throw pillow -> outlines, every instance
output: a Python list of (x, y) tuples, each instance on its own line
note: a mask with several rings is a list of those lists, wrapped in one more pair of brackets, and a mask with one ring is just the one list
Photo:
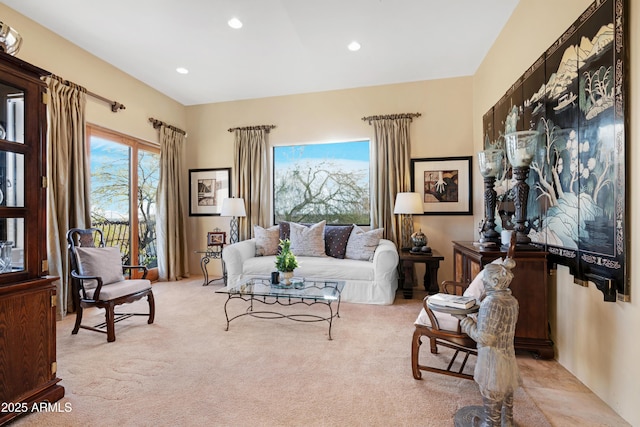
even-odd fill
[(326, 256), (325, 249), (324, 234), (326, 222), (324, 220), (309, 227), (295, 223), (290, 223), (290, 232), (291, 250), (295, 256)]
[[(283, 221), (279, 223), (279, 239), (283, 240), (290, 239), (290, 226), (291, 222)], [(302, 225), (308, 227), (312, 225), (314, 225), (310, 223), (297, 223), (298, 225)]]
[(267, 229), (257, 225), (254, 225), (254, 234), (256, 241), (256, 247), (255, 256), (261, 256), (274, 255), (278, 252), (279, 236), (279, 226), (273, 226)]
[(282, 240), (290, 239), (290, 222), (285, 221), (281, 221), (280, 223), (279, 221), (279, 239)]
[(327, 225), (325, 228), (325, 233), (324, 237), (325, 241), (325, 251), (328, 256), (341, 259), (345, 258), (347, 244), (354, 225), (343, 226)]
[(354, 225), (347, 244), (345, 258), (350, 259), (372, 261), (374, 253), (383, 235), (383, 228), (374, 229), (366, 232), (356, 225)]
[[(282, 240), (290, 239), (290, 226), (291, 222), (283, 221), (279, 223), (279, 239)], [(306, 227), (308, 227), (312, 225), (313, 224), (305, 223), (298, 223), (298, 225), (302, 225)], [(282, 248), (278, 247), (277, 252), (277, 254), (279, 254)]]
[[(81, 275), (96, 276), (102, 277), (103, 285), (119, 282), (124, 280), (120, 250), (116, 247), (77, 247), (76, 250), (79, 272)], [(97, 287), (97, 281), (93, 280), (91, 284), (87, 280), (83, 283), (88, 290)]]

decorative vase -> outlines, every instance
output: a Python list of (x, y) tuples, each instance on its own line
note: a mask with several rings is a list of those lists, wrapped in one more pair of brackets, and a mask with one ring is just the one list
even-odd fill
[(11, 272), (12, 270), (11, 261), (12, 263), (12, 251), (13, 241), (0, 241), (0, 273)]
[(22, 42), (22, 38), (18, 32), (7, 24), (0, 21), (0, 49), (6, 53), (13, 56), (17, 53), (20, 48)]
[(419, 231), (414, 233), (411, 236), (411, 240), (414, 248), (415, 247), (422, 247), (427, 245), (428, 241), (427, 237), (420, 229)]
[(288, 286), (291, 285), (291, 279), (293, 276), (293, 271), (287, 271), (282, 273), (283, 275), (283, 283)]

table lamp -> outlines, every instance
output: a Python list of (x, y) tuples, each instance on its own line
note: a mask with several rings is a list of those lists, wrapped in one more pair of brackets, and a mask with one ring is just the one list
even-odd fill
[(528, 245), (531, 241), (526, 232), (525, 222), (526, 222), (529, 186), (526, 182), (530, 169), (530, 165), (533, 160), (537, 146), (539, 132), (535, 131), (519, 131), (506, 134), (505, 136), (507, 156), (513, 168), (513, 175), (516, 181), (513, 189), (515, 209), (514, 229), (516, 233), (518, 245)]
[(408, 250), (411, 246), (410, 238), (413, 232), (413, 225), (412, 214), (421, 214), (424, 212), (422, 199), (420, 194), (415, 192), (401, 192), (397, 193), (394, 208), (394, 214), (398, 214), (402, 215), (401, 226), (401, 246), (403, 250)]
[(500, 236), (495, 230), (495, 214), (497, 193), (494, 188), (497, 174), (503, 169), (503, 158), (504, 154), (502, 150), (490, 149), (478, 152), (478, 156), (480, 171), (483, 177), (485, 189), (484, 195), (485, 211), (485, 222), (480, 243), (486, 246), (497, 246), (500, 241)]
[(243, 198), (226, 198), (222, 200), (222, 204), (220, 216), (231, 216), (232, 218), (230, 221), (230, 243), (232, 244), (238, 242), (238, 222), (237, 217), (245, 217), (246, 215), (244, 200)]

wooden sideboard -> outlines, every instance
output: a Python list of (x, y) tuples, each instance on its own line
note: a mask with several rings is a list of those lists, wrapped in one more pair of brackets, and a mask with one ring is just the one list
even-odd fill
[[(543, 359), (553, 358), (554, 354), (553, 343), (549, 336), (548, 309), (548, 288), (547, 251), (516, 251), (515, 257), (516, 265), (513, 271), (514, 277), (510, 287), (514, 296), (519, 301), (519, 313), (514, 342), (516, 350), (524, 350), (533, 352)], [(498, 258), (506, 256), (506, 251), (481, 249), (470, 242), (453, 242), (454, 270), (454, 280), (465, 283), (470, 283), (486, 264), (490, 263)]]

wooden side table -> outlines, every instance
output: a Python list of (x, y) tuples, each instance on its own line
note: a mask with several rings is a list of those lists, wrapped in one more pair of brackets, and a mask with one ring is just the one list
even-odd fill
[(439, 292), (439, 286), (437, 277), (440, 261), (444, 261), (444, 257), (434, 250), (430, 253), (413, 253), (409, 251), (400, 251), (399, 255), (400, 279), (401, 288), (405, 299), (410, 299), (413, 295), (414, 277), (413, 270), (414, 264), (419, 263), (425, 264), (424, 288), (430, 294)]

